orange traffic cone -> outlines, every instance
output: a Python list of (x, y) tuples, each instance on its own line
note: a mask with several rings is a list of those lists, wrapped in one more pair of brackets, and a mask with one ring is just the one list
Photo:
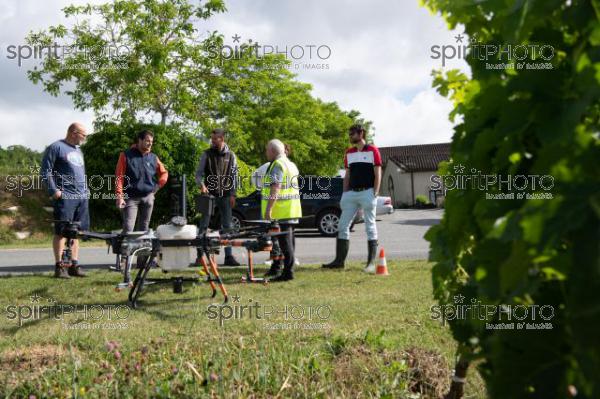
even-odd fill
[(389, 275), (386, 261), (385, 256), (384, 250), (385, 249), (381, 248), (379, 256), (379, 259), (376, 270), (376, 275), (382, 275), (386, 276)]

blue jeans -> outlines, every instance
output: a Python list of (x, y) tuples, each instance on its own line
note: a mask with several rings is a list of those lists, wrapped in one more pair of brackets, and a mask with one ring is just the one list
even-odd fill
[[(221, 229), (230, 229), (231, 227), (232, 209), (230, 203), (230, 196), (225, 196), (223, 197), (215, 197), (214, 200), (215, 205), (219, 210), (221, 218)], [(207, 214), (203, 216), (199, 224), (199, 228), (200, 232), (205, 232), (209, 225), (210, 221)], [(232, 256), (232, 248), (228, 245), (225, 249), (225, 256)]]
[(339, 224), (338, 238), (348, 240), (350, 237), (350, 226), (358, 209), (361, 208), (363, 209), (366, 232), (369, 240), (377, 240), (378, 237), (376, 223), (376, 211), (377, 199), (372, 188), (361, 191), (348, 191), (344, 192), (340, 201), (340, 205), (342, 212)]

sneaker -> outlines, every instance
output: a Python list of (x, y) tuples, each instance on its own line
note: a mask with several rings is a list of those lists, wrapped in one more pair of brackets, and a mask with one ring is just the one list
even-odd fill
[(296, 256), (294, 259), (294, 265), (296, 266), (300, 266), (300, 263), (298, 258)]
[(56, 278), (65, 279), (69, 279), (70, 277), (65, 267), (61, 264), (56, 264), (55, 267), (54, 277)]

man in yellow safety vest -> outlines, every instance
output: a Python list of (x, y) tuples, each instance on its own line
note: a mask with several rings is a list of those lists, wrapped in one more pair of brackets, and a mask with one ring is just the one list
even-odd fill
[(279, 274), (281, 266), (280, 261), (274, 261), (267, 275), (276, 277), (270, 281), (287, 281), (293, 279), (294, 254), (293, 235), (293, 225), (298, 224), (298, 218), (302, 217), (298, 180), (299, 172), (297, 166), (286, 157), (284, 144), (280, 140), (272, 139), (266, 146), (266, 158), (271, 162), (263, 179), (261, 194), (261, 214), (264, 220), (280, 220), (281, 231), (288, 234), (276, 237), (284, 256), (283, 271)]

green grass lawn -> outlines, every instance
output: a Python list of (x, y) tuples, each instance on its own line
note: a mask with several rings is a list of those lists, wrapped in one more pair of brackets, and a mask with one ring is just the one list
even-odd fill
[[(324, 271), (314, 266), (300, 266), (293, 282), (264, 285), (239, 283), (243, 269), (222, 270), (230, 295), (239, 297), (239, 302), (230, 301), (230, 307), (219, 308), (210, 295), (208, 284), (186, 285), (183, 294), (173, 294), (171, 284), (147, 286), (136, 311), (127, 309), (127, 292), (115, 292), (113, 288), (121, 276), (103, 271), (89, 272), (89, 278), (63, 281), (44, 276), (21, 276), (0, 279), (0, 395), (22, 397), (212, 397), (251, 398), (276, 397), (378, 397), (403, 398), (434, 397), (447, 388), (455, 345), (448, 328), (431, 319), (429, 307), (433, 304), (429, 263), (422, 261), (389, 261), (390, 277), (372, 276), (362, 273), (358, 263), (343, 271)], [(91, 312), (86, 324), (84, 313), (47, 316), (18, 322), (15, 308), (20, 305), (23, 320), (32, 307), (49, 304), (55, 306), (78, 305), (81, 311), (86, 304)], [(483, 383), (473, 368), (469, 376), (465, 397), (485, 397)], [(255, 307), (251, 315), (246, 307), (242, 317), (225, 320), (210, 319), (220, 313), (226, 317), (242, 305)], [(163, 277), (163, 273), (156, 269), (151, 275)]]

